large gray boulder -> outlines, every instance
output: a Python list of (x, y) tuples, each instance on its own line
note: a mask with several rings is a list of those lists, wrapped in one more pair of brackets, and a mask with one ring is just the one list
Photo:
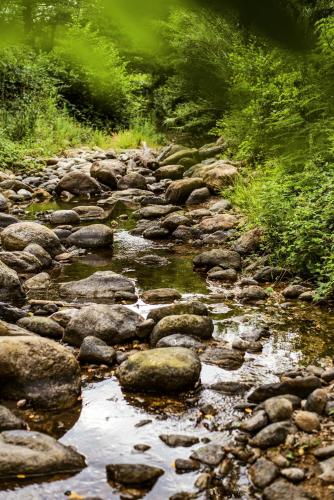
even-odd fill
[(135, 391), (162, 393), (175, 393), (191, 389), (193, 388), (199, 379), (201, 368), (201, 364), (197, 355), (191, 350), (184, 348), (159, 348), (136, 353), (130, 356), (126, 361), (122, 363), (118, 371), (118, 376), (121, 384), (126, 390)]
[(108, 247), (113, 244), (113, 232), (111, 228), (103, 224), (93, 224), (88, 226), (83, 227), (72, 233), (66, 240), (70, 245), (74, 245), (81, 248), (90, 249)]
[(133, 282), (129, 279), (111, 271), (99, 271), (84, 279), (61, 284), (59, 291), (62, 297), (80, 298), (99, 299), (115, 299), (115, 293), (120, 293), (124, 292), (129, 293), (135, 293), (135, 287)]
[(78, 363), (72, 353), (65, 347), (51, 340), (34, 335), (19, 336), (0, 336), (0, 398), (15, 400), (26, 399), (34, 405), (40, 407), (60, 409), (69, 408), (75, 404), (80, 393), (80, 372)]
[(144, 322), (144, 318), (135, 312), (122, 305), (110, 305), (96, 304), (82, 308), (74, 318), (70, 320), (66, 328), (63, 341), (75, 346), (80, 346), (84, 338), (88, 336), (96, 337), (102, 340), (108, 345), (112, 345), (133, 340), (137, 335), (140, 329), (140, 325)]
[(186, 314), (182, 315), (173, 315), (162, 318), (154, 328), (151, 335), (151, 343), (154, 347), (160, 339), (175, 334), (180, 334), (198, 337), (201, 339), (207, 339), (211, 338), (214, 328), (212, 319), (211, 319), (206, 316), (199, 316), (191, 314)]
[(218, 266), (224, 269), (228, 269), (231, 268), (237, 270), (241, 269), (241, 257), (237, 252), (229, 250), (219, 249), (215, 249), (208, 251), (204, 252), (196, 256), (193, 261), (195, 268), (208, 269)]
[(38, 244), (52, 256), (59, 254), (62, 250), (60, 241), (54, 232), (50, 229), (42, 225), (32, 222), (21, 222), (11, 225), (4, 229), (1, 235), (1, 240), (3, 248), (10, 251), (24, 250), (26, 246), (32, 243)]
[(77, 196), (97, 195), (101, 192), (101, 188), (98, 182), (93, 178), (83, 172), (76, 170), (78, 171), (73, 171), (67, 174), (61, 179), (56, 187), (56, 193), (59, 195), (65, 191)]
[(66, 446), (58, 442), (53, 438), (42, 433), (23, 430), (12, 430), (0, 433), (0, 478), (6, 479), (11, 478), (15, 478), (19, 475), (36, 478), (36, 476), (50, 476), (59, 473), (72, 473), (77, 472), (86, 467), (85, 458), (76, 451), (71, 446)]
[(0, 261), (0, 300), (10, 300), (19, 299), (24, 297), (24, 292), (23, 292), (19, 278), (16, 272)]

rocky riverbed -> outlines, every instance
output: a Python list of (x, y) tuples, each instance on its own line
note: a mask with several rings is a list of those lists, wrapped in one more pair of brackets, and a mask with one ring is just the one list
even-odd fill
[(172, 145), (159, 152), (144, 149), (127, 151), (71, 150), (36, 167), (29, 173), (0, 172), (0, 486), (0, 499), (48, 499), (52, 498), (91, 499), (177, 499), (264, 498), (269, 500), (334, 498), (334, 420), (333, 317), (330, 304), (313, 304), (313, 286), (287, 269), (273, 267), (261, 248), (261, 230), (248, 230), (244, 216), (219, 194), (234, 181), (243, 165), (219, 159), (225, 146), (215, 143), (197, 150)]

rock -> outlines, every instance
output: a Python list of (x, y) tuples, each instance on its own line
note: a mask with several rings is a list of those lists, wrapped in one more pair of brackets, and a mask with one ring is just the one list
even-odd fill
[(34, 335), (30, 336), (0, 336), (0, 398), (14, 400), (25, 399), (39, 407), (62, 409), (68, 408), (77, 403), (77, 399), (80, 393), (80, 372), (78, 363), (72, 353), (66, 348), (51, 340)]
[(208, 274), (208, 278), (212, 280), (221, 281), (234, 282), (236, 281), (238, 276), (236, 271), (233, 269), (220, 269), (222, 270), (217, 270), (213, 272), (211, 270)]
[(171, 232), (173, 232), (177, 227), (181, 225), (185, 226), (190, 225), (190, 221), (189, 218), (179, 213), (173, 213), (164, 218), (161, 223), (161, 226)]
[(53, 438), (42, 433), (22, 430), (5, 431), (0, 434), (0, 477), (5, 479), (20, 476), (36, 478), (36, 476), (50, 476), (59, 473), (72, 473), (77, 472), (86, 467), (85, 458), (77, 452), (70, 446), (66, 446), (58, 442)]
[(250, 432), (251, 433), (256, 432), (262, 429), (267, 426), (269, 422), (268, 418), (266, 414), (263, 410), (262, 410), (255, 412), (251, 417), (244, 421), (240, 423), (240, 429), (246, 432)]
[(271, 397), (282, 396), (289, 394), (295, 395), (304, 398), (316, 389), (322, 386), (320, 378), (313, 376), (287, 379), (282, 382), (276, 383), (266, 384), (254, 389), (248, 397), (249, 402), (259, 403)]
[(326, 382), (330, 382), (334, 380), (334, 368), (329, 368), (325, 370), (322, 375), (322, 379), (326, 381)]
[(202, 187), (204, 188), (195, 189), (189, 196), (186, 201), (186, 205), (189, 206), (202, 203), (208, 200), (210, 196), (210, 192), (207, 187)]
[(208, 316), (208, 310), (206, 305), (198, 301), (193, 301), (191, 302), (181, 302), (165, 306), (155, 308), (150, 311), (147, 317), (149, 319), (153, 319), (156, 323), (160, 321), (163, 317), (174, 315), (189, 314), (193, 314), (201, 316)]
[(309, 302), (310, 303), (314, 301), (315, 297), (316, 294), (314, 290), (310, 290), (305, 292), (300, 295), (299, 295), (298, 299), (305, 302)]
[(94, 304), (82, 308), (69, 322), (66, 328), (63, 341), (75, 346), (80, 346), (85, 338), (92, 336), (102, 340), (109, 345), (126, 342), (135, 339), (139, 330), (140, 325), (144, 322), (144, 318), (135, 312), (123, 305), (114, 305)]
[(9, 300), (20, 299), (24, 297), (24, 292), (23, 292), (19, 278), (16, 272), (0, 261), (0, 300)]
[(191, 349), (198, 349), (202, 347), (201, 342), (197, 339), (191, 336), (179, 334), (175, 334), (167, 336), (161, 339), (157, 342), (156, 347), (162, 348), (165, 347), (183, 347)]
[(120, 366), (118, 373), (121, 385), (127, 390), (148, 392), (165, 393), (174, 393), (188, 390), (193, 388), (199, 379), (201, 369), (201, 365), (198, 357), (193, 351), (183, 348), (159, 348), (137, 353), (131, 356)]
[(12, 215), (8, 214), (0, 213), (0, 229), (5, 228), (12, 224), (18, 223), (19, 221), (17, 218)]
[(299, 468), (295, 467), (289, 467), (281, 470), (281, 475), (288, 480), (294, 483), (297, 483), (303, 480), (305, 476), (305, 474), (303, 470)]
[(146, 266), (155, 268), (156, 267), (160, 267), (168, 265), (170, 262), (167, 258), (159, 256), (159, 255), (152, 254), (149, 255), (145, 255), (136, 259), (136, 263)]
[(281, 280), (281, 281), (287, 278), (291, 277), (291, 273), (287, 270), (282, 268), (276, 267), (275, 267), (268, 266), (264, 267), (258, 271), (256, 273), (253, 277), (256, 281), (263, 283), (268, 282), (272, 282), (277, 280)]
[(26, 246), (32, 243), (38, 244), (52, 256), (54, 256), (61, 253), (61, 245), (59, 240), (52, 230), (44, 226), (33, 222), (19, 222), (19, 223), (11, 225), (4, 229), (1, 235), (2, 244), (4, 249), (9, 251), (16, 250), (24, 250)]
[(210, 364), (216, 365), (226, 370), (235, 370), (239, 369), (242, 365), (244, 361), (244, 353), (236, 350), (226, 348), (216, 347), (208, 347), (205, 351), (201, 356), (201, 361), (205, 363)]
[(204, 187), (203, 180), (200, 178), (187, 178), (185, 179), (177, 180), (172, 182), (168, 187), (166, 193), (166, 200), (170, 203), (185, 203), (191, 193), (196, 189)]
[(81, 221), (93, 220), (100, 219), (104, 219), (106, 216), (106, 214), (102, 207), (96, 206), (77, 206), (79, 207), (74, 207), (73, 209), (79, 216)]
[(317, 413), (321, 415), (324, 411), (326, 406), (327, 400), (327, 391), (323, 389), (317, 389), (311, 393), (308, 397), (306, 403), (305, 409), (310, 412), (314, 412)]
[(275, 398), (271, 398), (265, 402), (265, 410), (271, 422), (277, 422), (285, 420), (289, 420), (291, 417), (293, 412), (293, 408), (292, 404), (289, 400), (282, 397)]
[(250, 442), (251, 445), (260, 448), (267, 448), (277, 446), (285, 442), (285, 440), (292, 429), (292, 424), (288, 421), (283, 421), (281, 422), (273, 423), (258, 432), (255, 436)]
[(202, 219), (198, 227), (202, 231), (206, 233), (213, 233), (217, 231), (224, 230), (228, 230), (236, 227), (239, 222), (237, 217), (233, 215), (229, 214), (219, 214), (214, 216)]
[(193, 261), (195, 268), (204, 269), (210, 269), (216, 266), (218, 266), (224, 269), (228, 269), (231, 268), (237, 270), (241, 269), (241, 259), (240, 255), (236, 252), (228, 250), (218, 249), (213, 250), (204, 252), (196, 256)]
[(169, 288), (162, 288), (160, 289), (149, 290), (142, 293), (142, 298), (146, 303), (151, 304), (156, 304), (172, 302), (176, 300), (181, 300), (182, 296), (177, 290)]
[(44, 272), (42, 272), (28, 279), (24, 282), (24, 289), (28, 291), (39, 290), (45, 290), (49, 288), (50, 284), (50, 277), (48, 273)]
[(219, 192), (222, 188), (232, 184), (234, 181), (238, 173), (238, 171), (236, 167), (225, 160), (219, 160), (209, 165), (199, 164), (194, 166), (192, 169), (192, 176), (198, 177), (202, 178), (205, 184), (211, 191), (215, 192)]
[(9, 203), (7, 198), (1, 193), (0, 194), (0, 212), (5, 212), (7, 211), (9, 207)]
[(175, 315), (167, 316), (159, 321), (152, 331), (151, 338), (151, 345), (155, 346), (158, 341), (175, 333), (192, 336), (193, 335), (202, 339), (207, 339), (211, 338), (214, 329), (213, 322), (211, 319), (205, 316), (201, 316), (185, 314), (186, 315)]
[(143, 237), (147, 239), (154, 240), (159, 240), (167, 238), (169, 236), (169, 232), (168, 230), (161, 227), (161, 226), (157, 224), (150, 227), (143, 232)]
[(180, 210), (180, 208), (174, 205), (148, 205), (135, 212), (134, 215), (140, 218), (147, 219), (154, 219), (166, 216), (176, 211)]
[(125, 190), (130, 188), (137, 189), (145, 190), (147, 189), (147, 185), (146, 180), (144, 176), (140, 174), (135, 172), (132, 172), (127, 174), (118, 181), (117, 188), (120, 190)]
[(61, 284), (59, 291), (62, 297), (86, 298), (95, 299), (114, 299), (115, 293), (118, 292), (126, 292), (135, 293), (135, 288), (133, 282), (129, 279), (111, 271), (98, 271), (87, 278), (80, 280)]
[(191, 459), (196, 460), (207, 465), (212, 466), (217, 466), (221, 462), (225, 455), (223, 446), (215, 444), (209, 444), (205, 446), (194, 451), (190, 456)]
[(77, 170), (68, 173), (61, 179), (57, 185), (55, 190), (57, 195), (59, 195), (63, 192), (68, 192), (74, 195), (79, 196), (96, 195), (101, 192), (101, 188), (98, 182), (93, 178), (83, 172)]
[(210, 210), (213, 212), (218, 213), (224, 213), (232, 208), (232, 205), (230, 201), (225, 199), (221, 199), (221, 200), (215, 203), (213, 204), (215, 205), (210, 206)]
[(198, 438), (194, 436), (190, 436), (175, 434), (167, 435), (169, 434), (161, 434), (159, 437), (167, 446), (172, 447), (190, 447), (195, 444), (199, 443), (199, 438)]
[(48, 317), (36, 316), (28, 316), (19, 320), (17, 323), (21, 328), (24, 328), (43, 337), (46, 337), (54, 339), (61, 339), (64, 333), (64, 329), (56, 322)]
[(307, 411), (297, 411), (294, 416), (294, 420), (296, 424), (302, 431), (309, 432), (320, 429), (320, 423), (318, 415), (314, 413)]
[(261, 342), (249, 341), (244, 340), (239, 338), (236, 338), (236, 339), (232, 341), (232, 348), (235, 349), (248, 352), (258, 352), (262, 351), (263, 347), (263, 345)]
[(250, 302), (261, 300), (265, 300), (268, 296), (268, 294), (264, 289), (257, 285), (251, 285), (243, 288), (242, 289), (238, 294), (238, 298), (241, 300), (245, 301)]
[(144, 452), (149, 450), (150, 448), (151, 450), (151, 446), (144, 444), (135, 444), (133, 448), (137, 451), (138, 451), (142, 453), (144, 453)]
[(165, 179), (169, 179), (174, 180), (182, 179), (183, 175), (187, 168), (188, 167), (186, 167), (182, 165), (166, 165), (168, 166), (164, 166), (157, 169), (154, 174), (157, 180)]
[[(97, 161), (93, 163), (90, 169), (90, 175), (99, 182), (103, 184), (113, 190), (117, 188), (117, 175), (125, 175), (125, 167), (119, 162), (117, 162), (115, 167), (115, 161), (105, 160)], [(120, 164), (119, 169), (117, 169), (117, 164)]]
[(6, 321), (10, 323), (14, 323), (20, 319), (21, 318), (25, 316), (26, 312), (21, 308), (20, 309), (11, 305), (7, 303), (0, 302), (0, 320), (2, 320)]
[(182, 242), (188, 242), (196, 239), (199, 237), (199, 233), (197, 229), (193, 227), (189, 227), (180, 225), (177, 228), (172, 234), (172, 236), (174, 240), (178, 240)]
[(330, 445), (323, 447), (318, 448), (313, 451), (314, 456), (319, 460), (324, 460), (329, 458), (334, 457), (334, 444), (332, 445)]
[(334, 483), (334, 457), (332, 457), (320, 463), (320, 466), (322, 473), (319, 477), (320, 479), (326, 483)]
[(249, 472), (250, 477), (253, 484), (258, 488), (262, 489), (269, 485), (278, 475), (279, 471), (278, 467), (270, 461), (262, 457), (255, 462), (255, 464), (250, 467)]
[(113, 231), (110, 227), (103, 224), (91, 224), (93, 225), (86, 226), (79, 229), (70, 235), (67, 239), (67, 243), (81, 248), (90, 249), (109, 247), (113, 245)]
[(109, 346), (102, 340), (94, 336), (85, 337), (80, 347), (79, 358), (80, 362), (86, 363), (103, 364), (110, 365), (114, 364), (116, 357), (116, 352), (113, 348)]
[(40, 261), (42, 268), (46, 268), (50, 267), (52, 263), (52, 259), (49, 253), (40, 245), (35, 243), (31, 243), (25, 247), (24, 251), (30, 253)]
[(283, 479), (277, 480), (269, 486), (266, 487), (263, 493), (264, 500), (307, 500), (311, 498), (310, 496), (301, 489)]
[(184, 158), (190, 157), (188, 158), (198, 157), (198, 151), (199, 150), (195, 149), (185, 148), (187, 149), (181, 149), (171, 154), (162, 161), (161, 161), (160, 165), (163, 166), (178, 164), (178, 162)]
[(180, 474), (183, 473), (192, 472), (197, 470), (200, 468), (200, 464), (197, 460), (183, 459), (179, 458), (175, 460), (175, 468), (176, 472)]
[(107, 479), (116, 483), (129, 486), (141, 486), (148, 485), (153, 486), (153, 485), (164, 472), (162, 469), (142, 464), (111, 464), (106, 466), (107, 474)]
[(295, 284), (297, 285), (291, 285), (285, 288), (282, 293), (285, 298), (288, 299), (296, 299), (303, 293), (308, 291), (309, 290), (305, 287), (301, 285)]
[(23, 251), (14, 251), (8, 252), (4, 251), (0, 253), (0, 261), (5, 264), (12, 269), (14, 269), (17, 273), (22, 274), (26, 274), (39, 272), (43, 267), (41, 263), (35, 256), (30, 253)]
[(250, 389), (251, 385), (247, 383), (230, 381), (219, 381), (221, 382), (216, 382), (207, 387), (211, 390), (214, 390), (223, 394), (232, 395), (241, 395), (248, 391)]
[(76, 211), (72, 210), (58, 210), (54, 212), (53, 212), (50, 217), (50, 223), (54, 225), (66, 225), (79, 224), (80, 222), (80, 218)]
[(261, 241), (262, 234), (262, 230), (258, 228), (249, 231), (245, 233), (237, 240), (233, 246), (234, 250), (243, 255), (250, 254), (254, 252), (259, 248)]
[(52, 319), (58, 323), (64, 328), (65, 328), (71, 319), (78, 314), (79, 310), (75, 308), (65, 308), (67, 309), (62, 309), (56, 312), (51, 315), (51, 319)]
[(0, 432), (18, 429), (24, 429), (27, 427), (26, 423), (15, 415), (14, 413), (4, 406), (0, 406)]

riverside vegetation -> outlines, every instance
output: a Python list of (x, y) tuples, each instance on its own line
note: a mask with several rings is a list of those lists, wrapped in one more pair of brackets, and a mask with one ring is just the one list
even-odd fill
[(112, 498), (184, 499), (257, 498), (286, 500), (332, 498), (334, 481), (333, 364), (333, 186), (333, 6), (331, 2), (267, 0), (268, 12), (251, 9), (248, 2), (222, 2), (165, 5), (130, 2), (126, 5), (99, 0), (62, 1), (14, 0), (1, 3), (0, 242), (0, 498)]

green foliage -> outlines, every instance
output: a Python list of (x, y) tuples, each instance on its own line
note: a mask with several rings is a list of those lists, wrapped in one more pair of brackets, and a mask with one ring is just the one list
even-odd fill
[(129, 129), (122, 130), (113, 135), (111, 142), (112, 147), (118, 150), (141, 147), (145, 144), (150, 147), (156, 147), (164, 143), (164, 136), (160, 133), (157, 132), (155, 127), (151, 121), (145, 120), (136, 120)]

